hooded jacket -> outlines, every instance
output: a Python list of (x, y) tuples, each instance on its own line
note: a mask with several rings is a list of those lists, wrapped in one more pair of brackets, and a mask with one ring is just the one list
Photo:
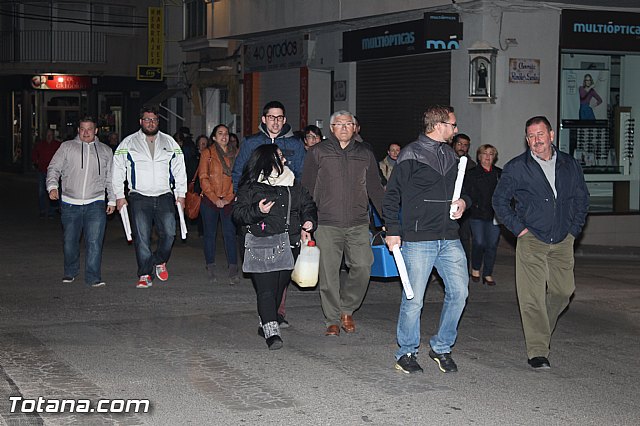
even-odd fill
[(111, 183), (113, 157), (111, 148), (99, 141), (97, 137), (90, 143), (81, 141), (78, 135), (76, 138), (62, 143), (54, 155), (47, 170), (46, 186), (48, 192), (54, 189), (58, 189), (60, 178), (62, 183), (62, 192), (60, 196), (61, 201), (69, 204), (84, 205), (97, 201), (105, 201), (105, 189), (107, 192), (109, 205), (116, 205)]
[[(387, 185), (383, 206), (383, 214), (388, 236), (398, 236), (407, 241), (420, 241), (453, 240), (459, 239), (458, 224), (456, 220), (451, 219), (449, 214), (457, 173), (459, 159), (451, 147), (446, 144), (434, 140), (421, 133), (417, 140), (402, 149)], [(463, 190), (461, 197), (468, 207), (471, 201)]]
[(287, 165), (293, 172), (297, 180), (301, 178), (305, 154), (304, 143), (294, 136), (290, 125), (285, 122), (281, 131), (275, 138), (271, 138), (264, 122), (259, 125), (259, 132), (253, 135), (246, 137), (240, 145), (240, 148), (233, 167), (232, 174), (233, 186), (234, 192), (237, 192), (238, 187), (243, 171), (245, 165), (253, 151), (260, 145), (276, 143), (287, 160)]
[(318, 210), (318, 225), (334, 226), (344, 228), (368, 224), (370, 220), (368, 210), (370, 198), (376, 210), (381, 211), (384, 190), (381, 184), (378, 165), (373, 152), (354, 136), (346, 148), (342, 149), (340, 143), (333, 134), (329, 133), (327, 139), (311, 147), (306, 155), (302, 180), (302, 184), (306, 187), (316, 203)]
[(116, 149), (113, 162), (113, 187), (117, 199), (125, 198), (124, 181), (128, 181), (130, 190), (145, 196), (156, 197), (170, 192), (175, 188), (176, 197), (184, 197), (187, 189), (187, 180), (184, 156), (180, 147), (172, 137), (162, 132), (158, 131), (155, 141), (154, 156), (152, 157), (146, 141), (146, 135), (140, 130), (125, 138)]

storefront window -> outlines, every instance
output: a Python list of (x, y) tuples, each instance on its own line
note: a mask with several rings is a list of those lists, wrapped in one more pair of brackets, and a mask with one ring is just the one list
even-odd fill
[(572, 155), (582, 166), (591, 194), (591, 212), (626, 212), (639, 210), (638, 162), (634, 159), (635, 150), (634, 118), (640, 111), (640, 99), (633, 92), (639, 90), (629, 77), (638, 74), (638, 55), (618, 55), (575, 53), (566, 52), (561, 55), (560, 128), (558, 140), (560, 149)]
[(634, 31), (640, 23), (640, 14), (607, 11), (573, 10), (568, 9), (561, 12), (560, 47), (561, 54), (558, 145), (561, 150), (570, 154), (581, 164), (591, 196), (590, 212), (615, 213), (640, 212), (640, 164), (637, 159), (637, 150), (635, 132), (635, 122), (640, 120), (640, 48)]

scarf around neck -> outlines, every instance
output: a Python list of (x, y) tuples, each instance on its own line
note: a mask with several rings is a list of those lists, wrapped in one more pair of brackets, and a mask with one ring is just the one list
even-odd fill
[[(223, 174), (227, 176), (231, 176), (236, 154), (235, 150), (227, 146), (227, 153), (225, 153), (221, 146), (216, 142), (214, 142), (215, 149), (223, 169)], [(224, 159), (229, 158), (229, 163)]]
[(257, 182), (266, 184), (272, 186), (293, 186), (294, 181), (295, 177), (292, 171), (286, 166), (284, 165), (282, 174), (278, 175), (278, 172), (275, 170), (272, 171), (271, 175), (265, 178), (262, 172), (259, 177)]

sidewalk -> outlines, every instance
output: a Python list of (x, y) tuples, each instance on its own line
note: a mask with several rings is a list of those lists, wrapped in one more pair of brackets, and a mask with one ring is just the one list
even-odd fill
[[(395, 425), (418, 424), (483, 425), (637, 425), (640, 413), (637, 397), (640, 393), (640, 263), (611, 256), (580, 256), (576, 258), (576, 293), (568, 310), (560, 319), (552, 342), (551, 371), (537, 372), (528, 368), (514, 286), (514, 253), (509, 244), (501, 244), (494, 276), (498, 284), (494, 288), (473, 283), (453, 353), (460, 372), (444, 375), (427, 356), (429, 338), (436, 330), (444, 293), (439, 285), (429, 287), (422, 316), (422, 347), (418, 359), (425, 373), (409, 375), (394, 371), (395, 332), (401, 289), (398, 281), (371, 281), (363, 306), (355, 314), (357, 333), (326, 338), (318, 291), (289, 288), (286, 313), (292, 327), (283, 331), (284, 349), (269, 352), (263, 339), (258, 336), (255, 294), (247, 278), (237, 285), (208, 284), (201, 242), (194, 227), (185, 243), (176, 242), (169, 265), (170, 278), (165, 284), (155, 281), (152, 289), (135, 289), (135, 251), (126, 242), (118, 218), (108, 221), (103, 263), (104, 288), (85, 289), (80, 282), (62, 285), (62, 231), (58, 220), (37, 219), (35, 180), (2, 175), (0, 190), (5, 201), (0, 212), (0, 258), (2, 262), (0, 290), (0, 424), (297, 425)], [(150, 399), (152, 408), (149, 413), (126, 414), (92, 413), (9, 413), (9, 395), (27, 398)], [(227, 266), (219, 243), (218, 263), (221, 275)]]

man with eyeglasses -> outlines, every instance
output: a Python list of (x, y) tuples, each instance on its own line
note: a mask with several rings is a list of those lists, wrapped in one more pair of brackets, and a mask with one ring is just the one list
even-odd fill
[(236, 191), (245, 165), (253, 151), (259, 146), (265, 144), (277, 144), (287, 161), (288, 167), (293, 171), (296, 178), (301, 178), (305, 152), (304, 143), (294, 136), (291, 126), (287, 123), (284, 105), (278, 101), (270, 101), (264, 107), (258, 132), (245, 138), (240, 147), (232, 172), (232, 176), (234, 188), (234, 192)]
[[(420, 318), (423, 307), (424, 296), (432, 269), (434, 265), (444, 282), (445, 294), (437, 335), (431, 336), (429, 356), (444, 373), (457, 372), (457, 366), (450, 354), (456, 340), (458, 324), (468, 296), (468, 275), (466, 257), (459, 238), (457, 221), (471, 201), (464, 192), (459, 200), (452, 200), (459, 159), (449, 144), (458, 130), (453, 106), (431, 106), (423, 114), (423, 133), (413, 142), (401, 150), (387, 186), (383, 206), (383, 216), (387, 230), (386, 243), (390, 251), (396, 245), (401, 246), (410, 281), (415, 297), (409, 300), (403, 291), (397, 327), (396, 369), (405, 373), (423, 372), (416, 359), (420, 344)], [(450, 218), (450, 209), (452, 205), (457, 208)]]
[(302, 133), (304, 138), (304, 146), (307, 151), (313, 146), (321, 142), (323, 138), (321, 130), (317, 126), (313, 125), (309, 125), (304, 128)]
[[(369, 219), (368, 208), (370, 199), (380, 212), (384, 192), (380, 180), (377, 162), (372, 151), (359, 142), (356, 134), (353, 114), (347, 111), (337, 111), (330, 118), (330, 131), (326, 140), (310, 149), (305, 159), (302, 183), (310, 192), (318, 208), (318, 227), (314, 235), (321, 252), (319, 274), (319, 287), (326, 328), (325, 336), (339, 336), (341, 327), (346, 333), (353, 333), (356, 329), (352, 315), (361, 305), (368, 286), (373, 258), (369, 238)], [(341, 284), (340, 272), (343, 254), (349, 271)]]
[[(264, 105), (261, 121), (258, 132), (245, 138), (241, 145), (232, 170), (232, 176), (234, 192), (237, 192), (238, 187), (244, 168), (252, 153), (259, 146), (265, 144), (277, 144), (287, 161), (287, 165), (293, 172), (296, 179), (301, 179), (305, 150), (304, 145), (301, 140), (294, 136), (291, 126), (286, 122), (285, 109), (284, 105), (278, 101), (271, 101)], [(280, 306), (278, 310), (278, 320), (280, 328), (286, 328), (290, 325), (286, 319), (286, 297), (287, 289), (285, 288)]]
[(517, 237), (516, 254), (516, 287), (529, 364), (534, 370), (547, 370), (551, 368), (548, 358), (550, 350), (550, 340), (560, 314), (568, 305), (575, 288), (574, 275), (574, 244), (584, 225), (589, 205), (589, 195), (580, 164), (572, 156), (557, 149), (553, 146), (554, 132), (548, 119), (543, 116), (534, 116), (527, 121), (525, 127), (525, 138), (529, 149), (506, 164), (494, 192), (493, 205), (497, 218)]
[[(140, 111), (140, 130), (126, 137), (117, 148), (114, 154), (113, 186), (116, 197), (116, 203), (118, 211), (128, 204), (138, 268), (137, 273), (139, 279), (136, 287), (142, 289), (151, 287), (153, 271), (159, 280), (166, 281), (169, 276), (166, 265), (170, 257), (176, 231), (176, 204), (180, 203), (184, 207), (187, 179), (183, 152), (177, 142), (170, 136), (159, 130), (159, 116), (157, 107), (145, 106)], [(158, 235), (157, 249), (152, 252), (151, 243), (152, 230), (154, 225)], [(129, 188), (128, 201), (125, 197), (125, 180)]]

